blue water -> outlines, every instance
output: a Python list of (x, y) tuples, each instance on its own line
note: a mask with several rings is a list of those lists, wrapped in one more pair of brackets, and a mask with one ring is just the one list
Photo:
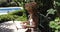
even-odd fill
[(15, 11), (21, 10), (21, 8), (17, 8), (16, 7), (12, 8), (0, 8), (0, 13), (5, 13)]

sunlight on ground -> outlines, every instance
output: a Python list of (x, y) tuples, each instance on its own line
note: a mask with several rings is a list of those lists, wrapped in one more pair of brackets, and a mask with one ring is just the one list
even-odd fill
[[(9, 21), (7, 22), (1, 23), (0, 26), (0, 32), (24, 32), (29, 28), (23, 29), (21, 25), (23, 24), (19, 21), (16, 21), (14, 24), (13, 21)], [(17, 29), (18, 27), (18, 31)], [(16, 27), (17, 27), (17, 28), (16, 29)], [(7, 31), (7, 29), (8, 29), (8, 30)]]

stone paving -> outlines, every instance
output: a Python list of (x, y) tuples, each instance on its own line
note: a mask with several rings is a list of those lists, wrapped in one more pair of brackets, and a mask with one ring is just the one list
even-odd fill
[[(13, 23), (13, 21), (8, 21), (8, 22), (0, 23), (0, 32), (25, 32), (27, 29), (20, 29), (18, 30), (16, 29), (17, 26), (18, 28), (22, 28), (21, 25), (19, 25), (20, 22), (19, 21), (17, 21)], [(17, 25), (18, 24), (18, 25)]]

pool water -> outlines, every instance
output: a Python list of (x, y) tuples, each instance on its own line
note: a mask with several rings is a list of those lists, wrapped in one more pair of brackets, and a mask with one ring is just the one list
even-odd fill
[(0, 13), (5, 13), (15, 11), (21, 10), (23, 8), (21, 7), (2, 7), (4, 8), (0, 8)]

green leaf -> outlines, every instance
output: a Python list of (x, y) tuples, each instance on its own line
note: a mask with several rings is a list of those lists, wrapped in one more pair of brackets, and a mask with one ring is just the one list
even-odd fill
[(55, 26), (56, 29), (60, 29), (60, 25), (59, 24), (56, 28)]
[(53, 21), (51, 21), (49, 26), (52, 28), (55, 28), (58, 24)]
[(60, 6), (60, 3), (58, 2), (55, 3), (57, 4), (55, 5)]
[(55, 32), (58, 32), (58, 30), (55, 30)]
[(59, 21), (60, 20), (59, 17), (56, 17), (55, 21)]
[(47, 9), (48, 14), (56, 14), (53, 12), (57, 11), (53, 9), (49, 9), (48, 11)]

